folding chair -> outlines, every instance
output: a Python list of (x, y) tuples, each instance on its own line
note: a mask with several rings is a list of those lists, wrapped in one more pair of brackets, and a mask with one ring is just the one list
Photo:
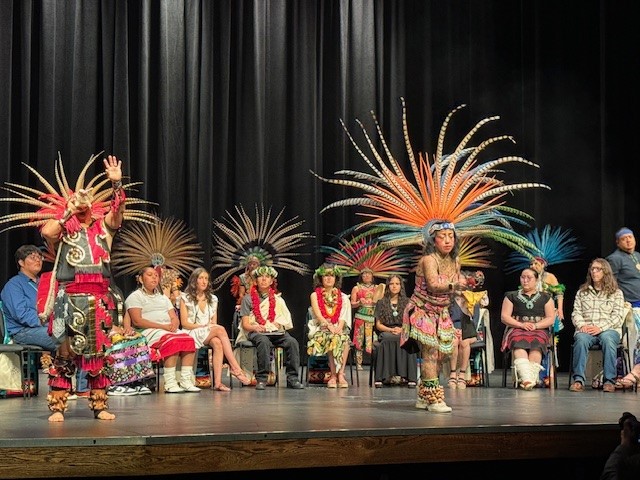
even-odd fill
[(17, 344), (12, 342), (6, 330), (5, 318), (4, 318), (2, 302), (0, 300), (0, 338), (2, 338), (2, 344), (0, 344), (0, 353), (15, 354), (19, 356), (21, 365), (21, 383), (23, 394), (23, 398), (32, 397), (32, 391), (38, 392), (39, 384), (38, 366), (37, 362), (44, 349), (40, 346), (28, 344)]

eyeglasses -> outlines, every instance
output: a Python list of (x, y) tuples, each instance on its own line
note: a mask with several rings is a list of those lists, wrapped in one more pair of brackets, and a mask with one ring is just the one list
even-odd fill
[(34, 261), (42, 261), (44, 257), (42, 256), (44, 255), (34, 252), (25, 257), (25, 259), (30, 259)]
[(591, 271), (599, 272), (603, 270), (603, 268), (601, 267), (594, 266), (590, 268), (590, 272)]

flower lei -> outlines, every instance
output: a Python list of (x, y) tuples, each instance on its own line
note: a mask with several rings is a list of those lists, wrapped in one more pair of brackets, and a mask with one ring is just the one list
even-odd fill
[(320, 286), (315, 289), (319, 308), (323, 318), (329, 318), (332, 324), (337, 324), (340, 314), (342, 307), (342, 296), (340, 290), (334, 287), (331, 292), (333, 296), (337, 296), (336, 306), (334, 310), (332, 316), (328, 314), (325, 302), (323, 290)]
[(265, 325), (267, 320), (272, 323), (274, 320), (276, 315), (275, 308), (276, 303), (274, 290), (271, 288), (269, 288), (268, 296), (269, 300), (269, 305), (268, 318), (265, 320), (261, 313), (260, 309), (260, 305), (261, 301), (256, 287), (255, 285), (251, 287), (251, 296), (252, 300), (253, 312), (257, 322), (261, 325)]

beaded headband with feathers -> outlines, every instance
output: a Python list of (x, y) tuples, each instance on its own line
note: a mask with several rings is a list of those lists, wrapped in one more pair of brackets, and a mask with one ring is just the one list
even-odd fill
[(435, 155), (419, 154), (417, 161), (409, 138), (404, 99), (401, 98), (403, 115), (402, 119), (404, 142), (414, 182), (408, 177), (390, 151), (375, 114), (372, 114), (382, 149), (378, 150), (361, 122), (357, 121), (364, 134), (366, 143), (374, 159), (370, 159), (358, 145), (342, 121), (343, 127), (354, 148), (374, 173), (344, 170), (335, 173), (352, 178), (326, 178), (310, 172), (324, 182), (363, 190), (362, 197), (348, 198), (336, 201), (323, 208), (321, 213), (331, 208), (352, 206), (363, 207), (367, 210), (356, 213), (368, 219), (357, 225), (358, 230), (376, 228), (380, 243), (386, 246), (421, 245), (425, 239), (423, 229), (435, 220), (454, 224), (458, 238), (469, 237), (486, 238), (502, 243), (515, 250), (524, 252), (526, 248), (536, 248), (531, 242), (513, 229), (512, 224), (525, 224), (533, 218), (524, 212), (505, 205), (503, 198), (506, 194), (530, 188), (550, 188), (545, 184), (532, 182), (509, 184), (497, 179), (498, 169), (509, 162), (538, 167), (535, 163), (518, 156), (504, 156), (479, 164), (479, 155), (494, 143), (505, 140), (513, 142), (512, 136), (502, 135), (489, 138), (473, 146), (468, 145), (483, 125), (499, 118), (495, 116), (482, 119), (463, 137), (452, 153), (444, 155), (445, 136), (452, 117), (463, 105), (450, 112), (441, 126)]
[[(75, 185), (75, 190), (71, 189), (65, 173), (60, 153), (54, 166), (57, 189), (50, 183), (34, 168), (27, 164), (23, 163), (36, 177), (46, 189), (42, 190), (10, 182), (4, 182), (7, 186), (2, 188), (17, 196), (6, 198), (0, 198), (0, 201), (35, 207), (36, 211), (15, 213), (8, 214), (0, 217), (0, 224), (9, 224), (0, 233), (16, 228), (29, 227), (42, 227), (48, 220), (61, 218), (67, 206), (69, 198), (77, 192), (82, 192), (90, 199), (92, 218), (101, 218), (108, 212), (113, 191), (111, 183), (106, 177), (104, 171), (85, 183), (85, 178), (89, 168), (104, 152), (100, 152), (90, 158), (81, 171)], [(145, 222), (154, 222), (155, 216), (143, 210), (131, 209), (131, 205), (138, 205), (142, 204), (153, 205), (153, 202), (127, 196), (125, 203), (124, 219)], [(123, 190), (130, 190), (141, 182), (122, 184)]]
[(255, 205), (255, 220), (251, 219), (242, 206), (235, 206), (236, 216), (226, 210), (226, 216), (222, 221), (213, 220), (213, 242), (212, 271), (218, 271), (217, 277), (212, 281), (212, 285), (215, 290), (219, 289), (228, 279), (245, 268), (249, 258), (255, 256), (260, 260), (260, 264), (274, 267), (278, 270), (287, 269), (302, 275), (312, 272), (306, 264), (292, 257), (304, 255), (293, 251), (303, 246), (307, 240), (313, 238), (310, 233), (295, 231), (305, 222), (295, 217), (281, 222), (284, 208), (272, 219), (271, 208), (265, 211), (264, 206)]
[(204, 253), (193, 232), (187, 228), (183, 221), (175, 218), (168, 218), (163, 220), (159, 219), (150, 224), (144, 223), (132, 224), (122, 229), (114, 242), (111, 255), (112, 269), (115, 276), (129, 275), (135, 276), (144, 268), (150, 266), (160, 268), (162, 276), (160, 284), (174, 283), (177, 279), (177, 271), (187, 279), (193, 270), (202, 265), (202, 258)]

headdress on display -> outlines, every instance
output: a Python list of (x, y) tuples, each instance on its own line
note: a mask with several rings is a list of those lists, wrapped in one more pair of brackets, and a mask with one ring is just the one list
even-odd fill
[(323, 208), (322, 212), (335, 207), (356, 206), (368, 209), (357, 213), (367, 219), (356, 226), (360, 229), (374, 228), (380, 233), (378, 240), (384, 246), (421, 245), (427, 236), (433, 236), (439, 228), (454, 228), (458, 239), (469, 237), (494, 240), (518, 251), (524, 251), (525, 247), (533, 247), (527, 239), (513, 229), (512, 224), (526, 224), (533, 217), (520, 210), (506, 206), (504, 197), (509, 193), (532, 188), (550, 188), (545, 184), (532, 182), (508, 184), (497, 178), (504, 164), (515, 163), (537, 167), (535, 163), (518, 156), (503, 156), (480, 164), (478, 157), (497, 141), (513, 141), (512, 136), (504, 135), (489, 138), (472, 147), (470, 143), (482, 126), (500, 118), (495, 116), (482, 119), (463, 137), (452, 153), (444, 155), (445, 134), (453, 116), (463, 105), (449, 113), (440, 130), (436, 152), (430, 159), (429, 155), (420, 153), (417, 160), (411, 145), (408, 132), (404, 99), (401, 99), (403, 114), (402, 120), (405, 145), (414, 182), (408, 177), (390, 151), (376, 117), (372, 114), (382, 148), (378, 150), (361, 122), (357, 121), (362, 130), (373, 160), (360, 148), (343, 123), (343, 127), (352, 144), (373, 173), (345, 170), (335, 172), (350, 178), (325, 178), (310, 172), (325, 182), (362, 190), (364, 194), (360, 197), (338, 200)]
[[(8, 202), (28, 206), (36, 211), (12, 213), (0, 217), (0, 224), (9, 224), (0, 233), (16, 228), (27, 227), (41, 227), (49, 220), (62, 218), (67, 207), (68, 201), (73, 196), (81, 198), (82, 203), (90, 205), (92, 218), (98, 219), (104, 217), (109, 210), (114, 191), (112, 184), (103, 171), (87, 182), (85, 180), (89, 168), (104, 152), (100, 152), (90, 158), (81, 171), (73, 189), (67, 179), (60, 154), (54, 165), (54, 172), (57, 185), (57, 189), (40, 174), (36, 169), (25, 163), (22, 164), (32, 172), (44, 187), (44, 190), (6, 181), (3, 188), (17, 196), (8, 198), (0, 198), (0, 201)], [(133, 205), (146, 204), (150, 205), (154, 203), (127, 195), (125, 203), (124, 219), (146, 222), (152, 222), (157, 217), (145, 211), (129, 208)], [(122, 184), (121, 188), (127, 191), (142, 182)]]
[(545, 225), (541, 230), (535, 229), (527, 233), (526, 236), (530, 241), (536, 247), (534, 251), (517, 252), (511, 252), (505, 261), (505, 273), (512, 273), (528, 267), (534, 259), (539, 260), (545, 267), (557, 264), (571, 262), (579, 260), (584, 248), (577, 243), (577, 238), (573, 236), (571, 230), (560, 227), (553, 227), (550, 225)]
[(378, 242), (365, 235), (358, 235), (349, 240), (340, 239), (338, 247), (324, 246), (320, 250), (328, 254), (325, 261), (343, 268), (345, 277), (358, 276), (366, 271), (370, 271), (374, 277), (386, 278), (392, 275), (406, 275), (411, 269), (411, 255), (395, 247), (387, 248), (381, 247)]
[(309, 232), (301, 232), (297, 229), (305, 222), (295, 217), (282, 221), (284, 208), (272, 219), (271, 206), (267, 211), (263, 205), (255, 205), (255, 219), (252, 220), (241, 205), (235, 207), (235, 216), (226, 210), (226, 217), (220, 221), (214, 220), (213, 240), (212, 271), (217, 272), (217, 276), (212, 280), (212, 287), (216, 290), (235, 274), (244, 270), (250, 257), (254, 256), (258, 258), (261, 265), (271, 266), (279, 270), (284, 269), (290, 270), (302, 275), (310, 274), (310, 269), (306, 264), (293, 258), (304, 254), (294, 251), (303, 246), (308, 239), (313, 238)]
[(187, 279), (195, 268), (202, 266), (202, 258), (204, 253), (192, 230), (188, 229), (183, 221), (175, 218), (158, 219), (152, 224), (143, 223), (130, 225), (122, 229), (112, 248), (112, 270), (116, 276), (128, 275), (134, 276), (147, 267), (151, 266), (157, 269), (160, 276), (160, 285), (164, 288), (180, 288), (182, 284), (181, 275)]

